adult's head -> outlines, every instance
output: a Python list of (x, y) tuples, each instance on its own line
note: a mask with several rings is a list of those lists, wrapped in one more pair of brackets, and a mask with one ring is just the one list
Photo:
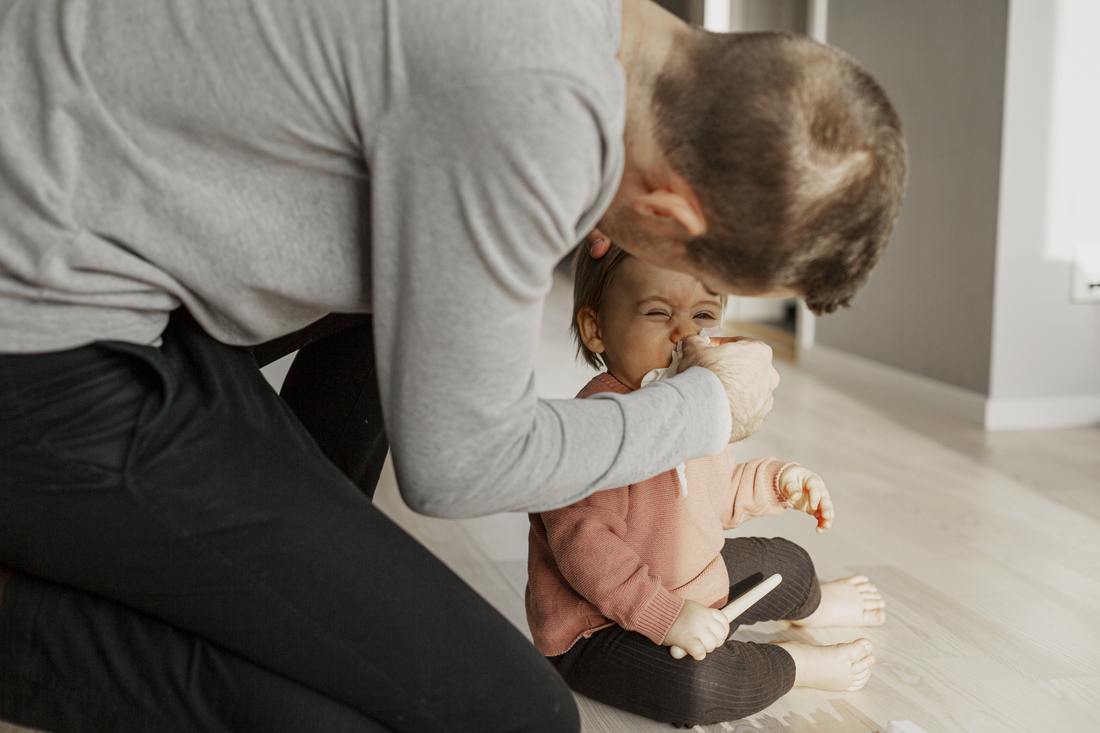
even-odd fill
[(900, 119), (881, 88), (867, 72), (845, 53), (802, 36), (776, 33), (714, 34), (672, 21), (644, 5), (636, 6), (651, 22), (632, 32), (672, 40), (647, 53), (643, 42), (630, 43), (630, 12), (624, 25), (623, 63), (628, 76), (627, 163), (619, 193), (598, 227), (619, 245), (645, 260), (693, 273), (714, 290), (745, 295), (790, 290), (804, 296), (810, 309), (824, 314), (848, 303), (879, 258), (892, 231), (904, 191), (908, 160)]

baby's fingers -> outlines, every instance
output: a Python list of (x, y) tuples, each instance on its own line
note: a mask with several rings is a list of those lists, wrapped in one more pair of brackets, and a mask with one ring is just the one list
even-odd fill
[(723, 643), (725, 639), (720, 639), (719, 635), (713, 625), (709, 625), (700, 631), (694, 640), (693, 638), (685, 648), (692, 657), (698, 661), (700, 661), (705, 658), (706, 654), (712, 651)]
[(793, 506), (797, 506), (803, 497), (803, 492), (800, 486), (792, 486), (788, 484), (784, 488), (784, 492), (789, 502)]
[(818, 523), (816, 530), (820, 535), (826, 530), (831, 528), (835, 514), (831, 502), (822, 502), (822, 509), (817, 513)]
[(724, 644), (730, 633), (730, 621), (720, 609), (711, 609), (711, 617), (710, 628), (717, 640), (717, 646)]
[(834, 507), (830, 495), (826, 489), (821, 497), (820, 495), (815, 515), (818, 519), (817, 533), (822, 533), (826, 530), (831, 528), (835, 513)]
[(697, 639), (693, 639), (687, 643), (687, 644), (684, 648), (688, 655), (697, 661), (701, 661), (704, 660), (708, 651), (703, 641)]
[(716, 609), (709, 609), (709, 616), (705, 620), (704, 625), (699, 631), (696, 638), (700, 645), (697, 649), (702, 654), (694, 653), (688, 648), (689, 653), (697, 660), (702, 660), (706, 654), (723, 645), (729, 634), (729, 622), (721, 611)]
[(804, 482), (804, 486), (807, 493), (806, 512), (817, 515), (819, 511), (823, 508), (823, 501), (829, 501), (829, 493), (820, 477), (811, 474)]

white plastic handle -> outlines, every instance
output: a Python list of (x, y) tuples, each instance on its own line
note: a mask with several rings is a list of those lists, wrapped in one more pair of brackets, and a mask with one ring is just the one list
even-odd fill
[[(731, 623), (738, 617), (778, 586), (782, 580), (782, 575), (774, 574), (769, 577), (721, 609), (723, 613)], [(686, 650), (674, 645), (670, 647), (670, 654), (676, 659), (683, 659), (686, 655)]]

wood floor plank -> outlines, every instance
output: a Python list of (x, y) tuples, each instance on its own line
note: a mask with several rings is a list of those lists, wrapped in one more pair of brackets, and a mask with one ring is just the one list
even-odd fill
[(965, 696), (969, 704), (957, 706), (950, 713), (957, 720), (964, 731), (976, 733), (1012, 730), (1088, 731), (1097, 729), (1097, 722), (1070, 706), (1058, 705), (1052, 696), (1037, 693), (1041, 688), (988, 658), (961, 658), (945, 660), (939, 665), (939, 670), (951, 680), (966, 680), (966, 685), (956, 685), (956, 689)]
[(1059, 680), (1049, 680), (1041, 681), (1036, 685), (1049, 694), (1056, 701), (1052, 704), (1056, 706), (1067, 706), (1083, 714), (1090, 720), (1100, 720), (1100, 676), (1093, 676)]

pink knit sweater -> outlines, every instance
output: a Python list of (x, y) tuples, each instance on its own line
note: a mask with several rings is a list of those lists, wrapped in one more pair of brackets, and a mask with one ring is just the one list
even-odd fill
[[(778, 489), (779, 474), (789, 464), (767, 457), (736, 465), (729, 446), (719, 455), (686, 462), (688, 495), (684, 498), (675, 469), (634, 485), (598, 492), (566, 508), (530, 515), (529, 553), (526, 610), (535, 645), (546, 656), (562, 655), (579, 639), (614, 624), (639, 632), (660, 645), (687, 598), (714, 608), (726, 604), (730, 582), (720, 552), (724, 544), (723, 531), (754, 517), (781, 513), (788, 506)], [(631, 390), (606, 372), (595, 377), (579, 394), (581, 398), (607, 391), (626, 393)]]

